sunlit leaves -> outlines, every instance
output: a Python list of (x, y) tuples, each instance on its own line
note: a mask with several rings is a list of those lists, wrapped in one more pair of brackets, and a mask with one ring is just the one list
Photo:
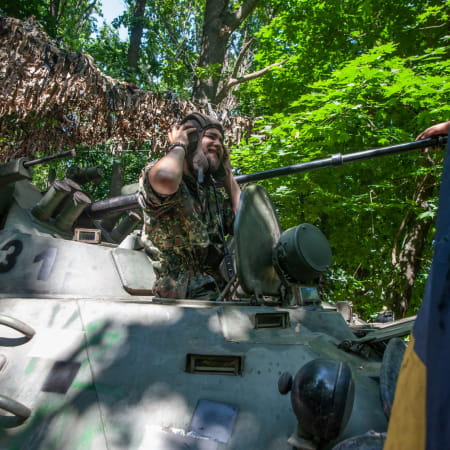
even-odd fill
[(94, 14), (100, 12), (100, 2), (97, 0), (92, 1), (86, 0), (68, 0), (63, 2), (47, 0), (3, 0), (0, 11), (5, 15), (22, 19), (26, 19), (33, 16), (42, 24), (49, 36), (57, 40), (62, 46), (70, 51), (75, 51), (80, 50), (89, 40), (92, 33), (96, 30), (97, 22)]
[[(426, 17), (415, 18), (426, 10), (426, 2), (417, 2), (394, 27), (395, 15), (400, 11), (406, 12), (404, 3), (374, 9), (374, 2), (363, 2), (329, 2), (327, 11), (318, 2), (306, 1), (296, 3), (298, 9), (284, 10), (278, 19), (277, 27), (269, 25), (259, 35), (264, 44), (256, 61), (262, 64), (283, 51), (294, 51), (295, 55), (276, 76), (265, 78), (245, 87), (242, 94), (263, 103), (267, 113), (263, 125), (254, 133), (260, 138), (248, 143), (258, 150), (252, 160), (252, 152), (246, 150), (243, 166), (249, 169), (255, 165), (261, 170), (327, 157), (334, 153), (349, 153), (413, 140), (418, 133), (432, 123), (449, 119), (449, 52), (444, 29), (439, 36), (434, 28), (420, 28), (419, 22), (424, 23)], [(292, 226), (300, 216), (319, 226), (329, 238), (334, 252), (335, 265), (326, 277), (326, 289), (331, 298), (354, 301), (356, 309), (366, 313), (381, 307), (388, 285), (395, 273), (391, 261), (394, 238), (407, 212), (420, 221), (430, 219), (436, 212), (431, 198), (426, 205), (418, 205), (413, 198), (417, 184), (432, 169), (439, 175), (439, 153), (434, 156), (436, 163), (433, 169), (427, 168), (420, 152), (349, 164), (345, 167), (329, 168), (265, 182), (274, 200), (284, 227)], [(325, 24), (333, 16), (340, 29), (324, 43)], [(425, 277), (419, 274), (414, 302), (417, 306)], [(432, 250), (429, 244), (423, 256), (424, 261), (429, 259)], [(363, 12), (357, 24), (352, 14), (357, 11)], [(373, 14), (375, 9), (380, 20), (374, 27)], [(435, 8), (428, 9), (427, 20), (434, 16)], [(241, 165), (240, 151), (235, 158), (236, 164)], [(316, 18), (321, 14), (325, 15), (320, 24)], [(341, 10), (342, 4), (348, 7), (344, 15)], [(410, 32), (412, 26), (416, 30), (413, 37)]]

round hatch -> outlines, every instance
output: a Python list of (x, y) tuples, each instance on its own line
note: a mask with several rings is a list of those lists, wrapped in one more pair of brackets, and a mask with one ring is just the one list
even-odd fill
[(324, 234), (316, 226), (306, 223), (304, 223), (283, 232), (281, 236), (275, 252), (275, 257), (283, 271), (289, 275), (294, 281), (301, 283), (309, 283), (330, 267), (332, 262), (332, 255), (331, 248)]

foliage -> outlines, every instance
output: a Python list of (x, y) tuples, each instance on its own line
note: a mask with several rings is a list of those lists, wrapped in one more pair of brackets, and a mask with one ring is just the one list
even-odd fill
[(101, 70), (114, 78), (121, 80), (126, 80), (126, 74), (124, 68), (124, 62), (126, 58), (128, 46), (128, 42), (122, 41), (119, 36), (117, 29), (112, 26), (104, 23), (98, 30), (95, 41), (91, 39), (85, 46), (85, 51), (92, 56), (94, 60)]
[[(141, 87), (158, 92), (172, 91), (180, 98), (188, 98), (198, 56), (201, 36), (201, 14), (196, 13), (204, 7), (204, 0), (158, 0), (147, 3), (144, 20), (144, 33), (141, 46), (141, 55), (136, 73), (131, 73), (126, 63), (126, 52), (128, 48), (128, 42), (121, 42), (117, 30), (122, 26), (129, 29), (134, 19), (133, 14), (134, 1), (126, 0), (126, 10), (112, 21), (112, 25), (103, 24), (96, 37), (85, 49), (95, 56), (96, 60), (109, 75), (125, 80), (132, 81)], [(113, 64), (110, 64), (111, 56)]]
[[(288, 112), (265, 118), (253, 139), (234, 156), (233, 162), (244, 172), (288, 165), (328, 156), (336, 152), (348, 153), (413, 140), (415, 134), (429, 124), (450, 116), (446, 99), (450, 91), (450, 66), (447, 58), (450, 48), (445, 46), (429, 50), (423, 55), (403, 58), (398, 56), (397, 45), (390, 43), (374, 48), (342, 65), (325, 79), (311, 84), (306, 92), (290, 104)], [(425, 213), (411, 200), (417, 179), (425, 173), (420, 154), (386, 157), (341, 168), (327, 169), (285, 179), (274, 179), (266, 183), (276, 205), (282, 224), (286, 228), (304, 221), (314, 223), (328, 236), (334, 252), (334, 267), (327, 277), (326, 289), (333, 300), (352, 300), (358, 312), (367, 314), (381, 308), (387, 285), (393, 275), (393, 270), (390, 260), (393, 238), (406, 211), (412, 208), (417, 216), (424, 218), (430, 215), (430, 210)], [(416, 292), (410, 313), (415, 312), (420, 300), (428, 266), (424, 264), (416, 284)], [(255, 145), (258, 149), (258, 159), (264, 161), (264, 167), (256, 166)], [(429, 260), (432, 248), (429, 244), (424, 260)], [(440, 165), (430, 169), (439, 174)], [(438, 152), (434, 157), (439, 161), (443, 156)]]
[(246, 111), (248, 107), (259, 109), (260, 113), (280, 112), (307, 90), (311, 83), (326, 78), (345, 62), (358, 57), (375, 47), (391, 42), (395, 43), (398, 56), (403, 57), (423, 54), (426, 49), (441, 45), (448, 29), (449, 1), (443, 2), (439, 0), (416, 0), (412, 2), (381, 2), (374, 0), (331, 0), (327, 2), (315, 0), (290, 1), (290, 7), (286, 9), (284, 1), (275, 2), (276, 17), (258, 31), (259, 47), (254, 59), (255, 69), (263, 67), (277, 59), (289, 57), (289, 61), (278, 70), (243, 86), (238, 95)]
[[(137, 70), (131, 69), (124, 63), (118, 72), (115, 65), (112, 73), (109, 61), (109, 52), (103, 40), (106, 27), (111, 33), (111, 27), (105, 26), (100, 30), (98, 38), (92, 41), (86, 49), (94, 54), (107, 73), (113, 76), (120, 74), (120, 78), (134, 82), (140, 87), (159, 92), (170, 92), (182, 99), (193, 98), (194, 79), (201, 83), (212, 78), (221, 90), (225, 87), (229, 78), (243, 76), (249, 68), (254, 53), (250, 50), (240, 53), (245, 45), (262, 25), (270, 22), (273, 9), (272, 0), (223, 1), (219, 0), (159, 0), (146, 3), (144, 17), (136, 18), (134, 10), (137, 0), (127, 0), (125, 11), (111, 23), (115, 30), (124, 25), (130, 31), (137, 20), (141, 21), (143, 33)], [(239, 9), (252, 4), (251, 9), (257, 8), (251, 16), (243, 23), (237, 14)], [(218, 47), (220, 42), (210, 42), (211, 35), (225, 38), (225, 58)], [(205, 25), (210, 25), (209, 37), (205, 35)], [(213, 18), (206, 24), (208, 14), (214, 11)], [(213, 104), (215, 99), (209, 98)]]
[(33, 16), (42, 24), (46, 32), (53, 38), (58, 39), (67, 50), (81, 50), (90, 39), (91, 34), (96, 30), (96, 19), (93, 15), (100, 13), (100, 8), (98, 0), (67, 0), (63, 2), (52, 0), (4, 0), (0, 8), (0, 12), (5, 15), (22, 19), (26, 19)]

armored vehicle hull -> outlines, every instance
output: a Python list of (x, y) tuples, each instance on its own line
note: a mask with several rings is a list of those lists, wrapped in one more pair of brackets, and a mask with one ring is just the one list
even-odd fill
[[(238, 290), (227, 301), (165, 300), (152, 296), (153, 262), (136, 242), (138, 236), (133, 232), (119, 244), (104, 240), (101, 226), (94, 221), (90, 228), (79, 228), (80, 202), (90, 203), (79, 196), (71, 211), (42, 195), (29, 180), (8, 179), (0, 188), (2, 226), (0, 232), (0, 410), (0, 449), (237, 449), (331, 448), (348, 438), (373, 432), (382, 447), (382, 433), (386, 432), (390, 399), (382, 384), (395, 385), (395, 366), (382, 355), (393, 337), (407, 334), (411, 323), (399, 327), (394, 323), (378, 331), (367, 326), (356, 335), (352, 316), (321, 300), (314, 285), (284, 277), (271, 266), (269, 255), (260, 253), (262, 247), (272, 251), (280, 234), (267, 196), (261, 187), (245, 189), (236, 227), (237, 275), (245, 281), (245, 291)], [(289, 377), (313, 362), (318, 364), (312, 376), (316, 386), (294, 393), (298, 378)], [(270, 236), (262, 246), (245, 249), (246, 232), (257, 229)], [(340, 363), (336, 373), (325, 368), (330, 360)], [(303, 404), (305, 393), (313, 399), (312, 406)], [(340, 388), (341, 373), (351, 374)], [(329, 257), (322, 241), (322, 260)], [(323, 381), (330, 373), (336, 380)], [(324, 423), (323, 430), (311, 423)], [(315, 294), (304, 299), (302, 292)], [(313, 408), (313, 418), (305, 419)], [(280, 253), (280, 267), (285, 263)], [(304, 254), (307, 263), (312, 255)]]
[[(1, 430), (0, 448), (166, 449), (183, 448), (274, 449), (291, 448), (287, 441), (296, 428), (297, 421), (292, 411), (289, 397), (280, 395), (277, 388), (278, 379), (284, 371), (295, 372), (307, 362), (320, 357), (344, 360), (350, 365), (355, 381), (355, 399), (350, 419), (339, 440), (372, 430), (384, 432), (387, 424), (380, 397), (379, 379), (380, 361), (370, 361), (336, 348), (341, 341), (354, 337), (340, 314), (334, 311), (309, 311), (303, 308), (290, 309), (254, 306), (179, 302), (170, 305), (153, 303), (148, 299), (136, 298), (134, 302), (92, 299), (4, 298), (0, 303), (2, 313), (19, 318), (37, 331), (32, 339), (24, 343), (17, 331), (2, 329), (2, 351), (8, 362), (2, 370), (2, 394), (30, 407), (31, 415), (23, 424)], [(270, 322), (271, 315), (285, 315), (286, 327), (254, 328), (254, 317), (266, 313), (262, 325)]]

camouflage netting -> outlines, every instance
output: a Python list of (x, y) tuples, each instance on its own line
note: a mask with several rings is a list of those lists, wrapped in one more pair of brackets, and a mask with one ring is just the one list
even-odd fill
[[(115, 80), (100, 71), (90, 56), (79, 52), (73, 53), (63, 50), (47, 36), (38, 23), (32, 19), (22, 21), (12, 18), (0, 17), (0, 160), (13, 157), (31, 156), (37, 152), (52, 153), (81, 145), (90, 147), (103, 144), (110, 144), (111, 151), (118, 152), (125, 148), (133, 149), (148, 141), (152, 150), (156, 151), (166, 145), (166, 135), (173, 123), (187, 113), (194, 110), (218, 116), (212, 109), (199, 108), (190, 102), (177, 100), (171, 96), (139, 89), (128, 83)], [(226, 130), (228, 145), (234, 146), (251, 128), (251, 121), (221, 112), (219, 116)]]

